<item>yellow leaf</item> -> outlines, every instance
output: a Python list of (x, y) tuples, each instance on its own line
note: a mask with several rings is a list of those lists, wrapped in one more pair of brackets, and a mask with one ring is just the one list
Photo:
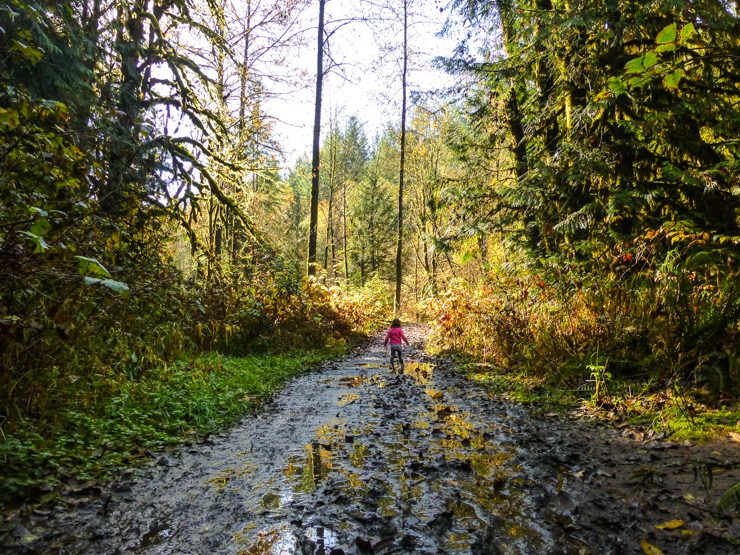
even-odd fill
[(443, 392), (433, 389), (426, 389), (425, 392), (433, 399), (439, 399), (443, 397)]
[(673, 530), (679, 528), (685, 525), (685, 521), (678, 519), (673, 520), (669, 521), (654, 526), (658, 529)]
[(663, 551), (656, 546), (643, 539), (644, 540), (640, 540), (640, 545), (645, 555), (663, 555)]

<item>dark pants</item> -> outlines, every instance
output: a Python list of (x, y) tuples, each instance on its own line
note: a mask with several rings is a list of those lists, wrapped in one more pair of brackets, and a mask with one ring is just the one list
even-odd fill
[(392, 344), (390, 348), (390, 363), (392, 368), (395, 367), (394, 363), (394, 359), (396, 354), (398, 355), (398, 359), (402, 369), (404, 365), (402, 354), (402, 349), (401, 345), (396, 345)]

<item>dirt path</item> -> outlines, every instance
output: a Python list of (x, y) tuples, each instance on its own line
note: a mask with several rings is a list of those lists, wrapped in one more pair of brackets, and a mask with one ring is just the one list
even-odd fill
[[(404, 375), (390, 372), (379, 341), (317, 373), (296, 379), (256, 417), (245, 419), (238, 428), (202, 443), (159, 458), (156, 465), (127, 476), (104, 492), (80, 492), (77, 503), (50, 513), (32, 514), (15, 536), (28, 532), (40, 538), (21, 547), (4, 546), (8, 552), (189, 554), (368, 553), (642, 553), (641, 540), (660, 546), (667, 553), (733, 553), (736, 548), (728, 539), (739, 534), (737, 521), (717, 519), (710, 511), (726, 486), (738, 480), (738, 444), (704, 446), (697, 450), (665, 443), (638, 444), (610, 429), (530, 412), (495, 399), (455, 374), (450, 365), (432, 361), (415, 348), (408, 352)], [(657, 523), (680, 519), (683, 523), (672, 530), (654, 528)], [(714, 483), (707, 489), (700, 478), (710, 463)], [(420, 345), (419, 331), (411, 330), (413, 344)]]

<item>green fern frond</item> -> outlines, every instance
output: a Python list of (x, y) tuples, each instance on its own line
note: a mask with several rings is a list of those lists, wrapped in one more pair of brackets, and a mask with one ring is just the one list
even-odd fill
[(740, 502), (740, 481), (729, 488), (720, 498), (718, 504), (721, 511), (725, 512), (736, 511)]
[(559, 232), (572, 233), (578, 230), (587, 230), (595, 222), (597, 208), (594, 203), (590, 203), (580, 208), (578, 211), (568, 214), (562, 221), (555, 225), (554, 229)]

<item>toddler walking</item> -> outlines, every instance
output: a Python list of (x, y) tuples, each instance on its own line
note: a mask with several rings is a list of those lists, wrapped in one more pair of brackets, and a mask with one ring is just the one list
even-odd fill
[(402, 372), (404, 368), (404, 363), (402, 355), (402, 340), (408, 347), (410, 344), (401, 327), (400, 320), (397, 318), (392, 321), (391, 326), (386, 333), (384, 342), (384, 346), (387, 350), (388, 343), (390, 342), (390, 361), (391, 369), (395, 371), (395, 363), (394, 365), (395, 354), (397, 354)]

